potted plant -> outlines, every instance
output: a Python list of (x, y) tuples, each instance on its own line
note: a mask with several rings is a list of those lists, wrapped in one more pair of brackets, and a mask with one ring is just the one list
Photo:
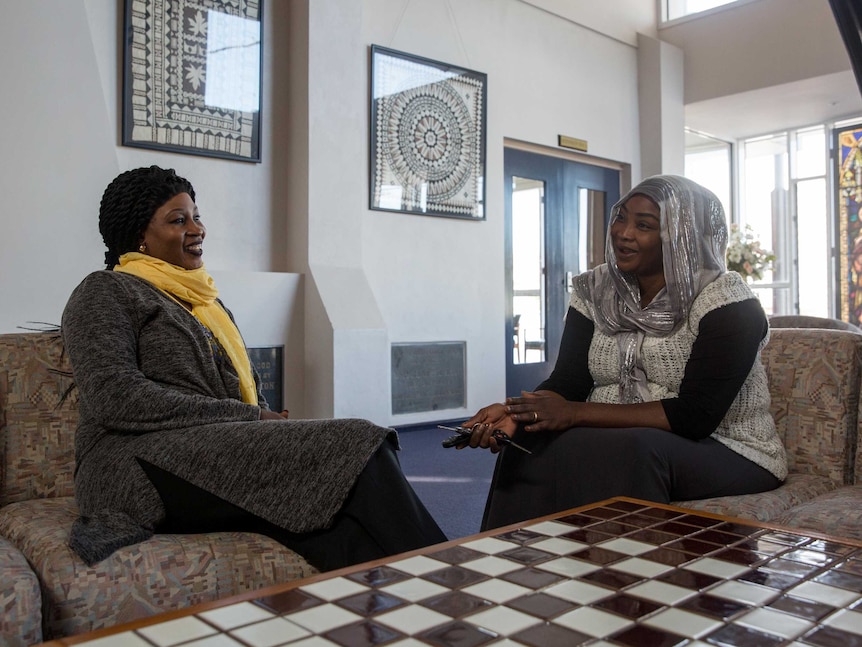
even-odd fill
[(764, 272), (771, 269), (776, 257), (773, 252), (764, 248), (750, 226), (748, 225), (741, 229), (736, 223), (731, 225), (726, 257), (727, 269), (739, 273), (745, 280), (749, 282), (762, 280)]

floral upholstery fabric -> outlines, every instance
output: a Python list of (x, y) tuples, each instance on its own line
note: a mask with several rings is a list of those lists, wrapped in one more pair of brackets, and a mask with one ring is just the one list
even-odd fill
[(851, 538), (862, 541), (862, 484), (838, 488), (809, 501), (801, 504), (779, 516), (774, 521), (779, 524), (795, 528), (801, 528), (838, 537)]
[[(862, 483), (862, 434), (861, 432), (857, 438), (854, 466), (854, 474), (853, 483), (858, 485)], [(860, 396), (858, 417), (861, 427), (862, 425), (862, 396)]]
[(856, 454), (860, 406), (860, 362), (862, 358), (862, 335), (840, 330), (806, 329), (773, 329), (769, 342), (762, 352), (762, 358), (769, 380), (772, 412), (779, 435), (787, 449), (789, 475), (784, 484), (775, 490), (757, 494), (714, 498), (694, 501), (675, 501), (674, 504), (703, 511), (764, 521), (774, 521), (791, 508), (854, 481), (854, 461), (862, 461)]
[[(69, 531), (77, 513), (73, 497), (73, 442), (77, 416), (73, 398), (58, 406), (62, 395), (71, 382), (58, 334), (50, 333), (0, 334), (0, 644), (28, 644), (39, 641), (39, 622), (44, 640), (69, 635), (314, 574), (315, 570), (299, 556), (266, 537), (250, 533), (216, 533), (196, 535), (158, 535), (142, 543), (122, 548), (101, 563), (89, 568), (67, 546)], [(766, 493), (676, 503), (700, 510), (778, 523), (858, 539), (862, 526), (862, 450), (857, 451), (862, 355), (862, 335), (839, 330), (775, 329), (762, 355), (769, 376), (773, 416), (788, 453), (790, 476), (780, 488)]]
[(769, 324), (771, 328), (809, 328), (836, 329), (862, 333), (860, 327), (845, 321), (832, 318), (803, 315), (773, 315), (769, 317)]
[(61, 398), (72, 383), (68, 360), (64, 353), (59, 333), (22, 333), (0, 336), (0, 505), (35, 498), (73, 496), (74, 436), (78, 418), (73, 395), (60, 405)]
[(0, 334), (0, 644), (28, 644), (85, 631), (302, 577), (316, 573), (300, 556), (267, 537), (251, 533), (218, 533), (195, 535), (158, 535), (145, 542), (118, 550), (112, 557), (90, 568), (67, 547), (69, 531), (78, 513), (73, 499), (74, 440), (77, 418), (74, 393), (63, 402), (63, 395), (72, 383), (68, 362), (58, 333)]
[(786, 446), (790, 473), (819, 474), (832, 480), (836, 486), (853, 483), (853, 464), (857, 439), (860, 401), (860, 362), (862, 358), (862, 335), (838, 330), (798, 329), (773, 329), (769, 342), (762, 352), (762, 357), (769, 379), (773, 414), (779, 434)]
[(0, 607), (0, 643), (6, 647), (25, 647), (42, 641), (41, 612), (41, 598), (39, 580), (30, 568), (23, 554), (8, 541), (0, 537)]
[(791, 473), (780, 487), (774, 490), (757, 494), (719, 497), (699, 500), (675, 501), (674, 505), (717, 514), (752, 519), (759, 521), (773, 521), (792, 507), (833, 490), (836, 486), (828, 479), (821, 476)]
[(42, 584), (44, 639), (66, 636), (216, 599), (311, 575), (318, 572), (300, 557), (269, 538), (258, 534), (229, 532), (192, 535), (157, 535), (147, 541), (120, 549), (107, 559), (89, 568), (68, 546), (69, 530), (78, 513), (73, 498), (53, 498), (14, 503), (0, 509), (0, 533), (17, 546), (32, 565)]

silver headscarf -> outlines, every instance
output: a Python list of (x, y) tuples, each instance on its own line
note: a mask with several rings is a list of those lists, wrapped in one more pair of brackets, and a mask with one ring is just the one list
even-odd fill
[[(619, 200), (612, 208), (606, 238), (606, 263), (577, 277), (573, 286), (579, 296), (593, 305), (595, 313), (595, 325), (602, 333), (617, 337), (620, 354), (620, 402), (636, 402), (650, 400), (646, 386), (646, 377), (639, 361), (640, 348), (645, 335), (664, 336), (671, 334), (688, 318), (692, 304), (704, 287), (726, 272), (725, 256), (728, 239), (727, 225), (722, 204), (711, 191), (684, 177), (669, 175), (657, 175), (645, 179)], [(666, 285), (646, 307), (641, 308), (639, 285), (635, 276), (618, 270), (610, 229), (623, 204), (637, 193), (653, 200), (659, 208), (663, 266)]]

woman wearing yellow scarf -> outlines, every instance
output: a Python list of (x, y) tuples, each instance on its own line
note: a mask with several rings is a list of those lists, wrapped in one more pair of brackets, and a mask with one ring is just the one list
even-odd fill
[(270, 412), (240, 333), (203, 264), (203, 245), (206, 233), (190, 182), (171, 171), (154, 166), (121, 173), (107, 188), (100, 205), (99, 228), (107, 247), (106, 270), (91, 273), (74, 291), (63, 313), (62, 330), (79, 394), (79, 424), (76, 436), (76, 497), (81, 515), (72, 530), (70, 545), (88, 564), (106, 558), (115, 548), (142, 540), (155, 532), (202, 532), (245, 529), (263, 532), (293, 549), (323, 571), (440, 542), (446, 539), (404, 478), (394, 452), (398, 444), (393, 431), (363, 420), (287, 420), (287, 412)]

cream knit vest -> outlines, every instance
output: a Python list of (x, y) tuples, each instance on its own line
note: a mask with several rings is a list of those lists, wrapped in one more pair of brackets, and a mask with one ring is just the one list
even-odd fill
[[(649, 393), (654, 400), (677, 397), (689, 356), (698, 333), (700, 320), (709, 312), (723, 306), (755, 297), (743, 279), (735, 272), (727, 272), (705, 287), (693, 303), (689, 318), (673, 333), (665, 337), (645, 336), (641, 350), (640, 358), (647, 377)], [(769, 412), (770, 398), (766, 373), (758, 355), (750, 373), (728, 411), (712, 437), (782, 479), (788, 474), (785, 452), (776, 432), (774, 422)], [(594, 387), (589, 397), (590, 402), (619, 403), (619, 352), (615, 338), (602, 333), (595, 328), (589, 352), (589, 369), (594, 380)], [(575, 290), (572, 294), (570, 305), (591, 320), (595, 320), (592, 305), (581, 299)], [(768, 334), (761, 344), (761, 349), (768, 340)]]

